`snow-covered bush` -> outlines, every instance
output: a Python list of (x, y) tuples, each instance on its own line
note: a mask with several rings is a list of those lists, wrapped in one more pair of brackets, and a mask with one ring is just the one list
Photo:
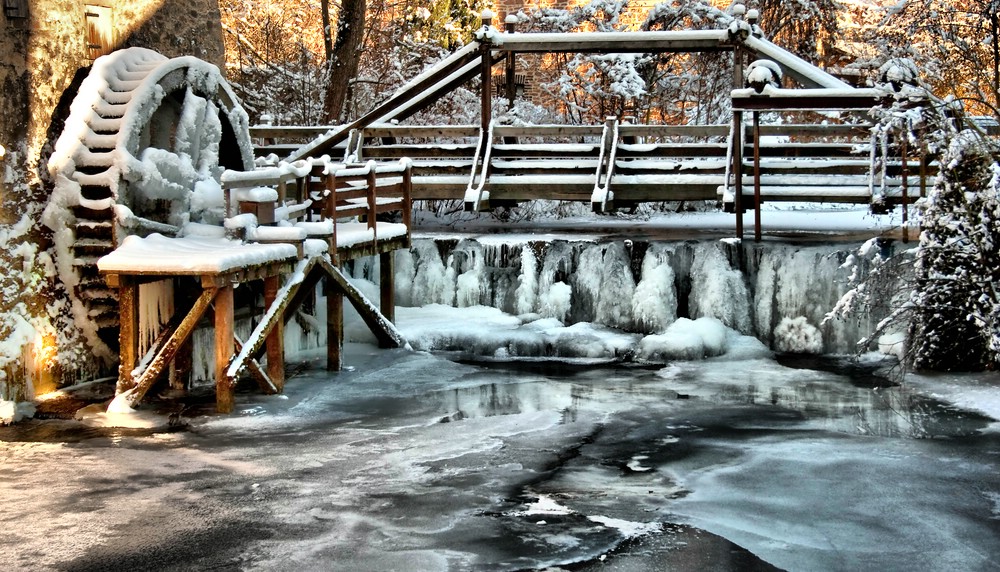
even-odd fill
[[(870, 336), (860, 341), (862, 350), (891, 338), (894, 354), (903, 355), (905, 364), (916, 368), (940, 370), (976, 370), (996, 368), (1000, 349), (1000, 305), (995, 284), (1000, 280), (1000, 203), (998, 187), (1000, 147), (973, 130), (960, 131), (961, 113), (950, 101), (936, 101), (922, 93), (920, 88), (899, 81), (886, 91), (897, 95), (893, 105), (873, 111), (878, 122), (875, 133), (884, 150), (893, 142), (907, 136), (913, 149), (921, 145), (937, 160), (940, 169), (928, 198), (919, 202), (921, 237), (916, 248), (889, 257), (876, 248), (876, 240), (869, 241), (850, 262), (855, 265), (854, 287), (841, 300), (828, 318), (868, 312), (878, 320)], [(909, 67), (896, 65), (885, 74), (886, 79), (902, 79)], [(905, 342), (898, 335), (907, 331)]]
[(941, 174), (923, 213), (922, 228), (916, 262), (916, 287), (912, 302), (915, 308), (915, 319), (910, 332), (915, 367), (942, 370), (977, 370), (996, 367), (1000, 347), (1000, 301), (997, 296), (997, 285), (1000, 280), (1000, 200), (997, 187), (1000, 168), (996, 161), (998, 150), (993, 144), (969, 131), (964, 131), (953, 137), (947, 150), (941, 157)]

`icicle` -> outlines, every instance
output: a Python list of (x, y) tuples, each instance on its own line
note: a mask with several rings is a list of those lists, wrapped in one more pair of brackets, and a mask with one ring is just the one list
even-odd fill
[(677, 301), (674, 271), (671, 266), (667, 251), (660, 245), (653, 245), (646, 253), (643, 260), (641, 281), (637, 285), (631, 301), (633, 318), (637, 329), (644, 333), (655, 333), (664, 331), (677, 317)]
[(628, 331), (632, 328), (632, 301), (636, 286), (631, 270), (631, 261), (623, 243), (615, 242), (608, 245), (603, 258), (600, 286), (598, 291), (597, 298), (595, 322)]
[(715, 317), (722, 321), (726, 326), (747, 334), (751, 333), (749, 292), (743, 276), (739, 271), (732, 268), (728, 260), (717, 243), (702, 244), (696, 254), (691, 276), (692, 288), (689, 304), (689, 312), (692, 317)]
[(532, 249), (529, 245), (524, 245), (521, 250), (521, 270), (518, 279), (519, 284), (515, 293), (516, 300), (515, 305), (515, 311), (518, 315), (534, 312), (536, 304), (538, 283), (537, 268), (537, 260)]
[(168, 279), (140, 285), (139, 290), (140, 305), (139, 310), (139, 350), (142, 354), (148, 350), (164, 325), (170, 320), (174, 312), (174, 292), (173, 281)]

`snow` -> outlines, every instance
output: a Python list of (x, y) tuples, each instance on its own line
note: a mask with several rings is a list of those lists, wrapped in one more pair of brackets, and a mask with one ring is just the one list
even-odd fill
[(278, 201), (278, 191), (270, 187), (253, 187), (251, 188), (241, 188), (233, 189), (232, 194), (232, 198), (237, 201), (241, 201), (261, 203), (274, 202)]
[(849, 85), (826, 72), (809, 63), (788, 51), (762, 38), (751, 35), (744, 40), (744, 45), (759, 56), (773, 61), (779, 64), (798, 80), (807, 83), (807, 87), (819, 87), (846, 90), (851, 89)]
[(23, 419), (32, 417), (35, 413), (35, 408), (33, 404), (28, 402), (17, 402), (0, 399), (0, 426), (9, 425), (17, 422)]
[(274, 262), (297, 259), (296, 246), (289, 244), (248, 244), (226, 239), (192, 236), (181, 238), (170, 238), (157, 234), (146, 237), (128, 236), (117, 250), (99, 259), (98, 267), (101, 272), (132, 274), (208, 274), (223, 273), (231, 270)]

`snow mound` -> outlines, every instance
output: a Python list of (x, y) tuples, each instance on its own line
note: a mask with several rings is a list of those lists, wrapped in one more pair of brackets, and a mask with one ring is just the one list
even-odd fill
[(775, 349), (785, 352), (818, 354), (823, 352), (823, 337), (821, 331), (809, 322), (805, 316), (799, 316), (794, 318), (783, 317), (773, 332)]

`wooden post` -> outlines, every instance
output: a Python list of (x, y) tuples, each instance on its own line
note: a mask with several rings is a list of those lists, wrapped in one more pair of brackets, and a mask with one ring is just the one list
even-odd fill
[(216, 391), (216, 408), (219, 413), (231, 413), (234, 407), (234, 388), (226, 373), (228, 365), (234, 354), (235, 348), (233, 326), (234, 302), (233, 284), (227, 284), (220, 288), (215, 298), (214, 315), (215, 337), (215, 369)]
[(908, 197), (908, 177), (909, 173), (908, 164), (908, 142), (909, 132), (901, 133), (900, 149), (901, 161), (902, 223), (902, 241), (904, 244), (909, 242), (909, 235), (907, 226), (908, 222), (908, 208), (909, 204)]
[[(179, 347), (177, 353), (171, 363), (168, 375), (169, 383), (170, 388), (177, 391), (183, 391), (187, 390), (190, 375), (193, 368), (193, 339), (189, 336)], [(185, 295), (185, 290), (175, 283), (174, 308), (183, 308), (191, 305), (187, 295)]]
[(329, 240), (329, 250), (331, 259), (335, 264), (339, 263), (338, 257), (337, 238), (337, 219), (336, 215), (337, 201), (337, 178), (335, 172), (331, 172), (326, 175), (326, 188), (327, 194), (324, 206), (323, 218), (331, 220), (333, 227), (333, 233)]
[(755, 211), (754, 218), (755, 222), (754, 237), (755, 242), (761, 242), (761, 189), (760, 156), (760, 130), (759, 111), (753, 111), (753, 134), (754, 156), (754, 195)]
[(735, 190), (734, 207), (736, 215), (736, 230), (737, 238), (742, 241), (744, 234), (743, 214), (745, 210), (743, 203), (743, 185), (742, 174), (743, 152), (743, 111), (734, 111), (734, 120), (733, 137), (732, 170), (734, 174), (734, 184)]
[[(492, 59), (491, 44), (488, 38), (484, 37), (480, 44), (481, 70), (480, 68), (481, 82), (481, 126), (484, 133), (488, 132), (491, 121), (492, 87), (491, 82)], [(484, 9), (481, 15), (482, 18), (483, 32), (490, 30), (493, 14), (489, 9)]]
[(402, 218), (407, 230), (406, 239), (406, 246), (410, 248), (411, 244), (412, 216), (412, 163), (407, 163), (404, 169), (402, 181), (403, 191)]
[(327, 371), (341, 371), (343, 364), (342, 350), (343, 328), (343, 311), (344, 301), (342, 292), (335, 286), (331, 278), (325, 278), (324, 284), (327, 300)]
[(394, 311), (395, 306), (394, 293), (394, 260), (393, 251), (380, 253), (380, 310), (383, 316), (390, 322), (395, 322)]
[[(506, 56), (505, 67), (505, 94), (508, 101), (508, 108), (512, 108), (516, 97), (516, 70), (515, 53), (512, 51), (508, 51)], [(517, 17), (512, 14), (508, 14), (505, 18), (505, 32), (511, 34), (515, 32), (517, 21)]]
[(129, 277), (120, 277), (119, 299), (120, 319), (120, 332), (119, 336), (120, 350), (120, 357), (119, 376), (116, 388), (116, 395), (135, 387), (133, 372), (137, 366), (139, 358), (138, 352), (139, 346), (139, 288), (137, 283)]
[[(267, 369), (267, 374), (275, 388), (278, 392), (282, 392), (285, 380), (284, 361), (284, 319), (278, 319), (266, 339)], [(270, 308), (276, 299), (279, 288), (279, 276), (267, 276), (264, 280), (264, 297), (265, 309)]]

